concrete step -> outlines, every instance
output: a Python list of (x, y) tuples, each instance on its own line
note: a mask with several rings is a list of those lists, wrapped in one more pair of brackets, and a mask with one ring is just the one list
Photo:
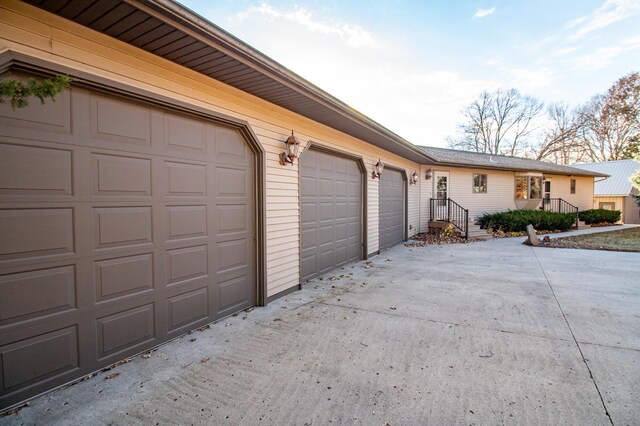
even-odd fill
[(578, 230), (585, 229), (590, 229), (591, 227), (591, 225), (587, 225), (584, 221), (578, 221), (578, 225), (576, 229)]

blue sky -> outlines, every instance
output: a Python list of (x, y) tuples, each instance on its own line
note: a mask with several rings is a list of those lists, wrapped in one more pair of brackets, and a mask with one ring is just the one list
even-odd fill
[(250, 0), (230, 1), (180, 0), (184, 5), (413, 143), (444, 147), (446, 136), (455, 134), (461, 110), (484, 89), (514, 88), (548, 102), (563, 101), (573, 105), (587, 101), (591, 96), (604, 91), (618, 78), (633, 71), (640, 71), (640, 0), (470, 1), (422, 1), (376, 0), (363, 2), (326, 0), (270, 1)]

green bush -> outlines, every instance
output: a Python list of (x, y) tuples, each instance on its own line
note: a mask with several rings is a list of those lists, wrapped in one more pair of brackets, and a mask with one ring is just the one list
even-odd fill
[(570, 229), (575, 223), (575, 214), (560, 213), (537, 210), (518, 210), (512, 211), (507, 211), (495, 213), (486, 213), (477, 220), (478, 224), (483, 228), (506, 232), (520, 232), (525, 231), (527, 225), (532, 224), (536, 230), (553, 231), (564, 231)]
[(617, 210), (592, 209), (579, 212), (579, 218), (587, 224), (615, 223), (620, 220), (621, 212)]

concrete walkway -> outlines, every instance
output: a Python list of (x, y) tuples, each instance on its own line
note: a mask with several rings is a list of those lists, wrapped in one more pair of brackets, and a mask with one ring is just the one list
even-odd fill
[[(36, 400), (18, 414), (0, 419), (0, 424), (68, 424), (89, 425), (170, 424), (322, 425), (333, 424), (396, 425), (431, 424), (581, 424), (618, 425), (639, 424), (640, 411), (640, 253), (631, 253), (527, 247), (517, 238), (456, 245), (410, 248), (400, 245), (366, 262), (355, 263), (307, 284), (304, 289), (266, 307), (241, 314), (164, 346), (147, 358), (140, 357), (109, 372)], [(119, 376), (107, 380), (115, 371)]]

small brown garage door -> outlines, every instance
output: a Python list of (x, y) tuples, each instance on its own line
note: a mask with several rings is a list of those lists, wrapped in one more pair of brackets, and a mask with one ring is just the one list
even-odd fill
[(0, 108), (0, 405), (4, 407), (76, 378), (179, 335), (190, 329), (255, 304), (254, 155), (238, 131), (190, 116), (76, 88), (51, 103), (13, 112), (5, 105)]
[(389, 248), (403, 241), (404, 237), (405, 205), (405, 188), (406, 182), (401, 171), (390, 169), (385, 169), (380, 179), (379, 186), (379, 241), (380, 249)]
[(362, 174), (356, 161), (331, 154), (310, 149), (300, 157), (301, 195), (301, 276), (303, 280), (308, 280), (349, 262), (362, 259)]

